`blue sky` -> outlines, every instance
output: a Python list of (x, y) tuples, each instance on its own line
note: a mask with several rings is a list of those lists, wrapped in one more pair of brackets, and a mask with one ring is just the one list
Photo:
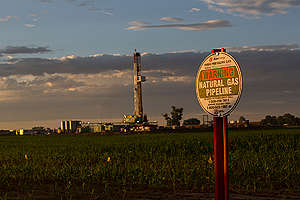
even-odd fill
[[(93, 0), (84, 1), (80, 0), (3, 0), (0, 10), (1, 16), (0, 24), (1, 32), (1, 46), (46, 46), (54, 50), (49, 56), (63, 56), (75, 54), (83, 56), (96, 53), (113, 54), (113, 53), (128, 54), (135, 48), (142, 51), (161, 53), (191, 49), (195, 49), (203, 51), (219, 47), (263, 45), (273, 45), (293, 43), (300, 44), (300, 28), (298, 20), (300, 18), (299, 3), (295, 1), (278, 0), (282, 8), (273, 8), (262, 4), (248, 10), (242, 5), (236, 7), (237, 12), (227, 11), (234, 2), (233, 0), (221, 1), (204, 1), (198, 0), (147, 1), (135, 0), (103, 0), (99, 1)], [(136, 21), (148, 23), (152, 25), (181, 24), (192, 24), (203, 23), (210, 20), (226, 20), (231, 26), (227, 27), (218, 27), (202, 31), (180, 30), (173, 28), (149, 28), (142, 30), (127, 30), (130, 22)], [(178, 21), (160, 21), (162, 17), (178, 18)], [(249, 5), (264, 1), (254, 0), (247, 0)], [(219, 6), (223, 2), (227, 2), (228, 6)], [(218, 11), (211, 7), (218, 7)]]
[(133, 113), (132, 80), (132, 54), (135, 48), (142, 53), (142, 70), (147, 79), (143, 87), (144, 109), (151, 120), (163, 121), (161, 113), (169, 111), (171, 105), (184, 108), (184, 118), (195, 117), (201, 118), (204, 113), (197, 101), (195, 90), (195, 78), (199, 65), (212, 48), (226, 47), (228, 52), (233, 54), (240, 64), (244, 77), (244, 91), (239, 105), (229, 118), (233, 120), (237, 119), (242, 115), (251, 120), (260, 120), (266, 115), (281, 115), (287, 112), (299, 116), (300, 112), (299, 102), (300, 96), (299, 84), (300, 64), (300, 1), (296, 0), (173, 0), (56, 0), (2, 0), (0, 10), (0, 129), (27, 128), (38, 125), (58, 127), (60, 120), (81, 119), (95, 121), (121, 121), (123, 114)]

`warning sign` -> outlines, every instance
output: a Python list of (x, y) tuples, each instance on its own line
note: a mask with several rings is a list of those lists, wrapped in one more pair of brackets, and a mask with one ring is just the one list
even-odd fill
[(208, 56), (205, 59), (200, 66), (199, 69), (196, 80), (196, 89), (198, 100), (202, 108), (208, 113), (215, 116), (225, 116), (229, 114), (235, 108), (239, 101), (241, 95), (242, 89), (242, 77), (239, 65), (231, 55), (225, 52), (219, 52), (215, 53), (212, 53)]

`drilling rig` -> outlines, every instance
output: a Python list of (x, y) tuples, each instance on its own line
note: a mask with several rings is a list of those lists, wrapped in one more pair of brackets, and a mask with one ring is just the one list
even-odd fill
[(133, 66), (134, 74), (133, 78), (134, 86), (134, 114), (132, 115), (124, 115), (123, 123), (131, 125), (133, 129), (137, 130), (142, 129), (146, 128), (144, 127), (149, 127), (149, 124), (146, 115), (145, 116), (143, 112), (142, 95), (142, 83), (146, 81), (146, 77), (141, 75), (141, 57), (140, 53), (135, 51), (133, 57)]
[(133, 64), (134, 68), (134, 107), (135, 113), (134, 113), (137, 119), (137, 123), (141, 123), (144, 122), (144, 118), (142, 100), (142, 82), (145, 82), (146, 80), (145, 76), (142, 76), (141, 73), (141, 57), (140, 53), (136, 52), (136, 50), (135, 49), (134, 56), (134, 60)]

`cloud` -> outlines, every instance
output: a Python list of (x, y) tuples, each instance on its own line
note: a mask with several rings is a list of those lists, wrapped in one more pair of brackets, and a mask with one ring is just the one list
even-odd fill
[[(105, 9), (96, 7), (95, 2), (95, 0), (87, 0), (79, 2), (78, 1), (78, 5), (76, 6), (83, 7), (88, 7), (88, 11), (98, 12), (104, 14), (104, 15), (113, 16), (113, 9)], [(67, 0), (67, 2), (75, 2), (75, 0)]]
[(129, 25), (138, 26), (144, 26), (149, 25), (149, 23), (141, 21), (132, 21), (128, 23)]
[(93, 55), (89, 55), (88, 57), (92, 57), (95, 58), (101, 56), (101, 57), (105, 55), (103, 54), (91, 54)]
[[(105, 9), (96, 7), (95, 2), (95, 0), (84, 0), (86, 1), (79, 2), (78, 6), (81, 7), (88, 7), (88, 11), (92, 11), (101, 13), (105, 15), (113, 16), (113, 9)], [(75, 0), (69, 0), (69, 2), (75, 2)]]
[[(54, 119), (71, 119), (96, 118), (100, 114), (96, 110), (101, 110), (101, 118), (104, 120), (110, 117), (121, 118), (123, 113), (131, 113), (130, 105), (132, 102), (132, 69), (125, 69), (123, 70), (110, 70), (103, 72), (88, 74), (58, 73), (49, 74), (45, 73), (38, 75), (11, 75), (0, 78), (0, 109), (4, 108), (3, 112), (7, 113), (12, 106), (16, 106), (6, 116), (4, 121), (15, 120), (24, 120), (23, 115), (16, 115), (21, 112), (26, 115), (26, 120), (33, 120), (37, 119), (41, 120)], [(169, 70), (144, 70), (143, 72), (154, 87), (161, 87), (164, 85), (173, 84), (174, 86), (191, 82), (191, 78), (187, 76), (175, 74)], [(29, 105), (34, 105), (35, 109), (28, 109)], [(122, 95), (122, 101), (119, 100)], [(3, 117), (0, 116), (2, 121)]]
[(154, 25), (140, 25), (130, 26), (126, 29), (129, 30), (141, 30), (145, 29), (164, 28), (173, 28), (182, 30), (197, 31), (203, 31), (217, 28), (230, 27), (232, 26), (229, 21), (225, 20), (210, 20), (205, 22), (193, 24), (172, 24)]
[(299, 50), (299, 45), (297, 44), (287, 44), (283, 45), (273, 45), (251, 46), (233, 47), (227, 47), (225, 48), (231, 52), (236, 52), (253, 51), (288, 51)]
[[(44, 58), (10, 58), (10, 63), (0, 63), (0, 108), (2, 114), (0, 118), (2, 122), (21, 120), (56, 120), (58, 125), (61, 119), (82, 119), (105, 120), (114, 119), (118, 121), (122, 121), (122, 114), (128, 114), (133, 112), (133, 105), (132, 56), (122, 55), (107, 55), (95, 52), (92, 56), (81, 57), (76, 55), (48, 59)], [(242, 115), (251, 120), (261, 119), (267, 114), (277, 115), (289, 112), (295, 115), (300, 115), (299, 101), (300, 95), (299, 87), (300, 83), (299, 75), (300, 51), (297, 44), (288, 44), (284, 45), (273, 45), (241, 47), (227, 47), (227, 51), (233, 55), (240, 64), (244, 79), (244, 89), (242, 98), (237, 108), (230, 117), (237, 119)], [(195, 92), (195, 77), (200, 64), (209, 53), (196, 50), (184, 50), (160, 54), (142, 53), (142, 75), (146, 76), (147, 80), (143, 85), (143, 97), (144, 109), (150, 120), (157, 120), (162, 121), (161, 113), (169, 111), (171, 105), (179, 106), (184, 108), (184, 117), (200, 117), (204, 113), (198, 104)]]
[[(70, 3), (71, 3), (76, 6), (81, 7), (87, 7), (89, 12), (90, 11), (101, 13), (105, 15), (112, 16), (113, 16), (113, 9), (107, 8), (100, 8), (96, 7), (96, 1), (94, 0), (64, 0), (65, 2)], [(48, 3), (52, 3), (56, 1), (54, 0), (40, 0), (40, 2)]]
[(43, 53), (47, 53), (53, 51), (46, 47), (34, 47), (18, 46), (7, 46), (6, 48), (2, 49), (0, 49), (0, 55), (7, 54), (11, 55), (14, 54), (30, 54)]
[(113, 9), (103, 9), (92, 7), (94, 8), (90, 8), (87, 10), (92, 11), (96, 11), (106, 15), (113, 16)]
[(169, 83), (176, 82), (189, 83), (193, 82), (193, 78), (192, 77), (184, 76), (167, 76), (169, 77), (165, 77), (161, 80), (164, 82), (171, 82)]
[(10, 16), (8, 16), (4, 18), (0, 18), (0, 22), (7, 22), (13, 17)]
[(95, 1), (93, 0), (86, 0), (81, 2), (77, 5), (80, 7), (89, 6), (94, 6)]
[(187, 49), (189, 50), (184, 50), (169, 52), (170, 53), (176, 54), (181, 53), (200, 53), (200, 50), (192, 49)]
[(200, 8), (191, 8), (188, 12), (190, 13), (199, 12), (200, 10)]
[[(131, 55), (126, 55), (114, 54), (110, 55), (97, 53), (84, 57), (73, 55), (65, 56), (57, 58), (14, 58), (10, 57), (7, 61), (0, 64), (0, 76), (5, 76), (18, 74), (21, 75), (31, 74), (36, 75), (59, 73), (86, 74), (100, 73), (112, 70), (117, 70), (122, 71), (131, 69)], [(162, 54), (154, 54), (147, 52), (141, 53), (143, 62), (146, 67), (149, 66), (151, 70), (163, 70), (165, 66), (172, 66), (170, 69), (177, 72), (179, 76), (188, 75), (185, 73), (193, 73), (196, 71), (185, 71), (184, 69), (190, 66), (195, 66), (199, 64), (199, 59), (204, 57), (207, 53), (201, 51), (196, 49), (192, 49), (188, 50), (180, 50)], [(264, 53), (271, 52), (269, 53), (283, 52), (287, 53), (299, 50), (299, 44), (287, 44), (285, 45), (275, 45), (253, 46), (231, 47), (225, 47), (228, 52), (239, 53)], [(14, 55), (15, 54), (24, 54), (47, 53), (53, 51), (46, 47), (37, 47), (33, 48), (18, 46), (16, 47), (7, 47), (4, 49), (0, 50), (0, 54)]]
[[(123, 55), (117, 54), (109, 55), (98, 53), (97, 53), (84, 57), (73, 55), (56, 58), (17, 58), (9, 57), (8, 61), (14, 64), (0, 64), (0, 76), (6, 76), (19, 74), (20, 75), (32, 74), (37, 75), (59, 73), (86, 74), (90, 74), (106, 72), (112, 70), (117, 70), (122, 71), (131, 69), (131, 64), (132, 55)], [(188, 72), (194, 73), (194, 71), (184, 70), (190, 66), (195, 66), (199, 64), (199, 59), (208, 54), (195, 49), (190, 50), (185, 50), (175, 51), (163, 54), (141, 53), (144, 66), (148, 67), (152, 70), (164, 70), (164, 66), (165, 66), (172, 71), (179, 73), (178, 75), (184, 75)], [(253, 52), (253, 53), (261, 54), (272, 53), (277, 54), (276, 52), (289, 54), (289, 52), (298, 52), (299, 48), (299, 44), (287, 44), (285, 45), (275, 45), (253, 46), (231, 47), (226, 47), (228, 52), (239, 53), (243, 55)], [(47, 53), (53, 51), (46, 47), (33, 47), (33, 48), (22, 46), (9, 46), (4, 49), (0, 49), (0, 54), (4, 55), (5, 54), (11, 56), (17, 54), (26, 54)]]
[(160, 21), (175, 22), (179, 22), (184, 20), (182, 18), (172, 17), (163, 17), (159, 19), (161, 20)]
[(265, 15), (270, 16), (278, 14), (286, 14), (288, 9), (291, 8), (300, 7), (300, 1), (296, 0), (246, 0), (242, 1), (232, 0), (200, 0), (208, 4), (209, 8), (215, 10), (219, 12), (232, 14), (234, 15), (246, 17), (249, 16), (260, 17), (258, 16)]
[(32, 28), (36, 27), (36, 25), (32, 24), (24, 24), (25, 27)]

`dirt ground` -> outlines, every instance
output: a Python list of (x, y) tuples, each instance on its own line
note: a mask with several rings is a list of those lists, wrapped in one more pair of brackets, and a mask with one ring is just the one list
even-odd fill
[[(114, 190), (104, 194), (103, 190), (95, 191), (94, 189), (83, 192), (79, 190), (73, 189), (70, 191), (60, 188), (56, 188), (54, 191), (52, 187), (35, 188), (33, 189), (25, 186), (24, 188), (16, 187), (10, 187), (9, 189), (4, 187), (0, 187), (0, 200), (8, 200), (31, 199), (47, 200), (64, 199), (76, 199), (80, 200), (87, 199), (91, 200), (112, 199), (144, 200), (210, 200), (214, 200), (214, 193), (191, 192), (189, 191), (178, 191), (178, 192), (163, 190), (140, 190), (136, 191)], [(278, 200), (291, 199), (295, 200), (300, 199), (300, 193), (281, 192), (273, 193), (251, 193), (245, 194), (234, 192), (230, 192), (230, 200)]]
[[(176, 193), (168, 194), (156, 193), (146, 194), (141, 192), (140, 194), (138, 193), (129, 194), (128, 196), (129, 198), (127, 199), (142, 200), (149, 200), (168, 199), (172, 199), (181, 200), (179, 199), (188, 200), (213, 200), (214, 198), (214, 193)], [(230, 199), (235, 200), (274, 200), (293, 199), (300, 199), (300, 195), (298, 194), (247, 194), (243, 194), (231, 193), (230, 195)]]

